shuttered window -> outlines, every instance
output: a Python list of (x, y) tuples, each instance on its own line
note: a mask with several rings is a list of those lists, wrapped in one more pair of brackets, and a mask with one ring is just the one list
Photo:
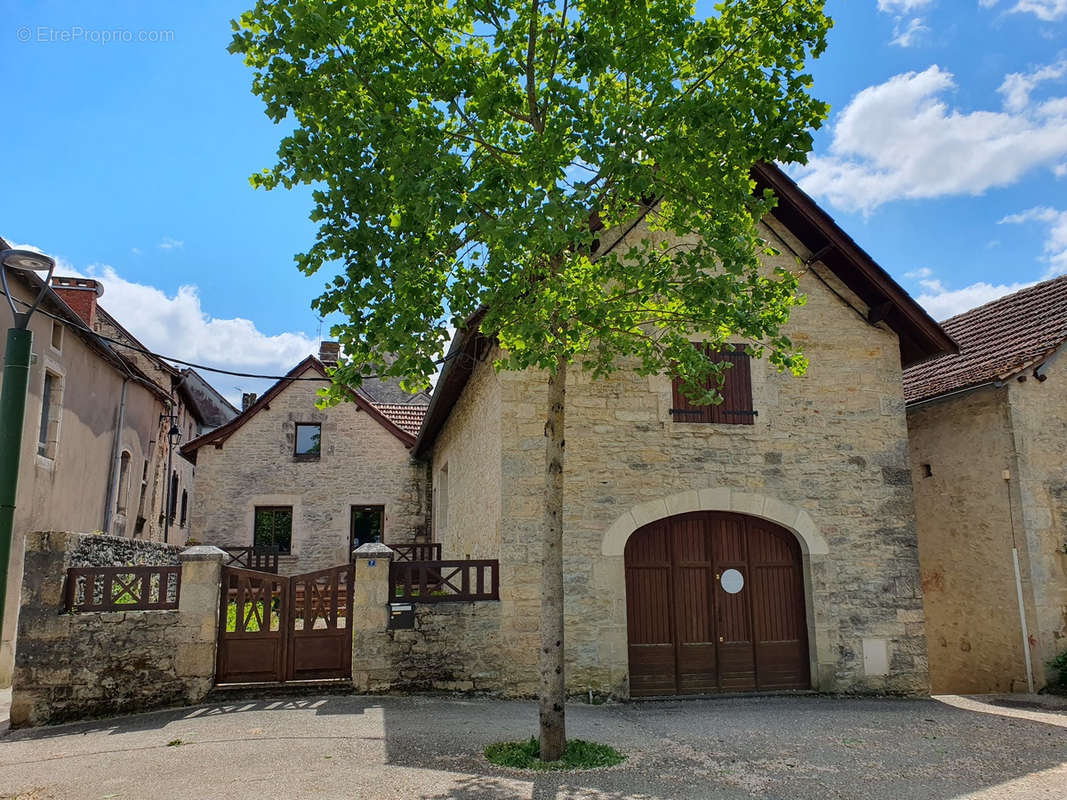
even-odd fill
[[(750, 356), (739, 348), (732, 352), (725, 350), (709, 352), (708, 357), (713, 362), (730, 361), (733, 367), (724, 370), (724, 383), (722, 387), (723, 402), (719, 405), (695, 406), (683, 394), (681, 381), (677, 378), (673, 379), (671, 415), (676, 423), (704, 423), (752, 425), (756, 414), (753, 408), (751, 381)], [(708, 385), (712, 387), (714, 378), (709, 376)]]

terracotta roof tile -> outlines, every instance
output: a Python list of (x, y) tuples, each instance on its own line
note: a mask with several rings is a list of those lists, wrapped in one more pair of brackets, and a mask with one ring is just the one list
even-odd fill
[(387, 418), (401, 429), (413, 435), (417, 435), (426, 412), (428, 406), (423, 404), (398, 404), (374, 403), (375, 407)]
[(910, 367), (903, 372), (905, 399), (909, 402), (930, 398), (1007, 377), (1041, 361), (1067, 339), (1067, 274), (1022, 290), (946, 320), (940, 324), (961, 348), (959, 354), (941, 356)]

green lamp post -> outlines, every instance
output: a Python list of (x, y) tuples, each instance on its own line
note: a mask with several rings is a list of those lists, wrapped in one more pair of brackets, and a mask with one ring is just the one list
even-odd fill
[[(7, 330), (2, 389), (0, 396), (0, 632), (3, 628), (17, 487), (18, 481), (21, 444), (32, 350), (32, 333), (28, 328), (30, 318), (46, 294), (55, 266), (54, 260), (46, 255), (26, 250), (0, 249), (0, 280), (13, 316), (13, 327)], [(19, 312), (8, 286), (7, 269), (31, 273), (46, 272), (47, 276), (36, 299), (26, 312)]]

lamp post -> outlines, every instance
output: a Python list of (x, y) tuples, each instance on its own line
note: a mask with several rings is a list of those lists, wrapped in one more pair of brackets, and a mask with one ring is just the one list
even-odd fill
[[(26, 250), (0, 249), (0, 280), (13, 316), (13, 327), (7, 330), (2, 389), (0, 393), (0, 636), (3, 629), (16, 497), (18, 482), (22, 435), (28, 386), (32, 347), (32, 333), (28, 328), (30, 318), (46, 294), (55, 266), (54, 260), (46, 255)], [(25, 273), (47, 272), (44, 282), (35, 300), (26, 312), (18, 312), (7, 282), (8, 268)]]
[(172, 517), (172, 512), (175, 507), (175, 500), (174, 493), (176, 488), (172, 477), (173, 450), (180, 441), (182, 434), (177, 422), (177, 415), (173, 414), (162, 415), (161, 420), (168, 419), (172, 422), (167, 435), (169, 444), (166, 479), (167, 483), (166, 505), (164, 511), (164, 543), (169, 543), (169, 530)]

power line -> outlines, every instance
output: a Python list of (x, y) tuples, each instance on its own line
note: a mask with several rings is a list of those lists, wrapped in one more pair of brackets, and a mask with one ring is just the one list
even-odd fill
[[(279, 380), (329, 382), (332, 380), (328, 377), (294, 377), (286, 375), (268, 375), (227, 370), (204, 365), (155, 352), (146, 348), (104, 335), (91, 329), (79, 318), (76, 324), (69, 319), (49, 312), (39, 307), (36, 312), (53, 319), (62, 322), (95, 338), (157, 359), (168, 361), (195, 369), (230, 376), (279, 381)], [(461, 354), (457, 353), (433, 360), (433, 364), (440, 365)], [(396, 377), (375, 374), (361, 376), (362, 380)], [(29, 307), (30, 303), (14, 296), (10, 298), (22, 306)]]

